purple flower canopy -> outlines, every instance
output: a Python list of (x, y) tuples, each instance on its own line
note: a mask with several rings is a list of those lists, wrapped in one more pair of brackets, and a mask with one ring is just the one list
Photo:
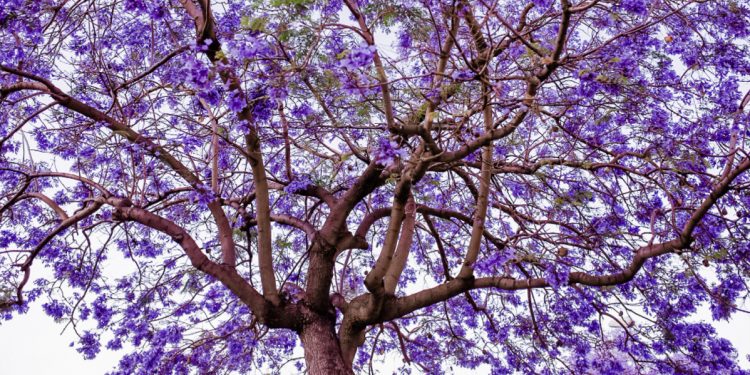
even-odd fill
[(294, 0), (79, 0), (3, 0), (0, 9), (0, 317), (22, 319), (33, 303), (80, 337), (72, 345), (87, 359), (107, 350), (123, 352), (115, 374), (301, 372), (315, 374), (398, 373), (588, 374), (691, 373), (746, 374), (737, 350), (710, 323), (739, 317), (750, 291), (750, 114), (750, 6), (743, 1), (649, 0), (420, 1)]

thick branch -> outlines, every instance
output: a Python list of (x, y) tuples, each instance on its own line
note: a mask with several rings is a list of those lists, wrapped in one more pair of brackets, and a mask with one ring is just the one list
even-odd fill
[[(203, 182), (183, 164), (163, 147), (144, 137), (127, 125), (92, 107), (68, 95), (46, 79), (29, 73), (5, 66), (0, 66), (0, 70), (36, 81), (46, 86), (43, 90), (59, 102), (64, 107), (105, 125), (115, 133), (125, 138), (132, 143), (140, 145), (153, 156), (161, 160), (186, 181), (195, 188), (200, 188)], [(232, 236), (231, 226), (218, 200), (214, 200), (207, 205), (219, 229), (219, 238), (225, 263), (233, 266), (235, 262), (235, 246)]]
[[(481, 244), (482, 235), (484, 231), (484, 225), (488, 207), (489, 199), (490, 182), (492, 166), (492, 157), (493, 151), (492, 144), (490, 141), (484, 148), (482, 152), (482, 164), (480, 176), (479, 187), (473, 221), (471, 235), (467, 252), (464, 262), (458, 276), (460, 278), (468, 278), (473, 276), (473, 267), (478, 257)], [(491, 132), (493, 125), (493, 116), (490, 101), (491, 90), (485, 83), (483, 86), (483, 98), (484, 104), (483, 115), (484, 127), (486, 132)], [(478, 48), (484, 43), (477, 41)]]
[(252, 309), (254, 314), (262, 321), (268, 318), (265, 314), (267, 308), (265, 299), (231, 267), (213, 262), (203, 253), (198, 245), (190, 235), (181, 227), (169, 220), (138, 207), (134, 207), (128, 200), (120, 198), (110, 198), (106, 202), (116, 208), (115, 215), (117, 219), (136, 222), (170, 236), (183, 250), (195, 268), (219, 280)]
[(410, 197), (405, 205), (404, 216), (401, 233), (395, 252), (394, 257), (384, 277), (384, 286), (386, 294), (394, 294), (398, 284), (398, 282), (407, 262), (410, 249), (413, 242), (415, 229), (416, 213), (416, 205), (412, 196)]
[[(258, 231), (258, 256), (263, 294), (274, 304), (280, 303), (273, 266), (272, 255), (272, 234), (271, 230), (269, 186), (264, 163), (259, 134), (253, 124), (252, 108), (246, 105), (238, 116), (238, 120), (247, 122), (249, 130), (245, 137), (248, 160), (251, 166), (255, 187), (256, 218)], [(224, 67), (230, 65), (225, 57), (218, 53), (221, 47), (215, 33), (215, 23), (208, 0), (198, 0), (198, 7), (191, 0), (180, 0), (183, 6), (195, 22), (197, 42), (204, 45), (209, 41), (206, 55), (215, 66), (222, 66), (219, 70), (219, 75), (230, 91), (242, 91), (241, 83), (235, 72)], [(234, 256), (230, 264), (234, 265)], [(231, 239), (231, 230), (228, 235)]]
[[(728, 192), (731, 182), (744, 172), (750, 169), (750, 158), (746, 158), (726, 179), (717, 183), (711, 193), (693, 213), (683, 228), (680, 237), (667, 242), (643, 246), (636, 251), (633, 259), (628, 267), (619, 272), (606, 275), (594, 275), (582, 272), (572, 272), (569, 276), (568, 284), (578, 284), (592, 286), (603, 286), (623, 284), (632, 280), (648, 259), (677, 251), (689, 247), (693, 240), (692, 233), (705, 216), (709, 209), (724, 195)], [(450, 298), (471, 289), (482, 288), (496, 288), (506, 290), (513, 290), (550, 287), (549, 283), (544, 278), (536, 278), (520, 280), (507, 277), (489, 277), (476, 279), (454, 279), (446, 283), (388, 302), (383, 308), (383, 312), (377, 321), (386, 321), (401, 317), (421, 308)]]

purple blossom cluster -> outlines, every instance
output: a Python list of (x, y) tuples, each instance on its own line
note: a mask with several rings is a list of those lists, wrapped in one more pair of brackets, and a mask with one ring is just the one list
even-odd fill
[(230, 92), (227, 101), (227, 106), (231, 111), (235, 112), (239, 112), (243, 110), (247, 105), (247, 103), (244, 94), (241, 92), (236, 90)]
[(408, 156), (408, 152), (400, 147), (398, 143), (388, 138), (380, 138), (376, 148), (372, 151), (373, 160), (377, 163), (387, 168), (395, 164)]
[(677, 374), (745, 374), (738, 349), (718, 334), (711, 322), (741, 320), (750, 279), (750, 102), (745, 83), (750, 81), (750, 6), (743, 1), (621, 0), (598, 2), (535, 0), (529, 2), (234, 0), (219, 2), (120, 0), (5, 0), (0, 7), (0, 319), (21, 318), (35, 304), (59, 323), (73, 325), (78, 336), (71, 345), (86, 359), (111, 349), (122, 354), (116, 374), (257, 373), (378, 373), (383, 359), (404, 358), (392, 371), (404, 373)]
[(203, 90), (209, 89), (212, 85), (212, 81), (210, 77), (210, 69), (203, 60), (194, 58), (190, 58), (185, 60), (184, 66), (182, 71), (184, 75), (184, 81), (196, 89)]
[(364, 44), (351, 48), (340, 61), (342, 67), (353, 70), (366, 67), (372, 64), (374, 56), (378, 49), (373, 45)]

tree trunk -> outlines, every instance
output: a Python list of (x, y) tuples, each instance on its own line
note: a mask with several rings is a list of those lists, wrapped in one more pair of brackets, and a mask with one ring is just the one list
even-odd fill
[(322, 319), (318, 319), (305, 325), (300, 333), (300, 337), (304, 350), (304, 354), (307, 368), (309, 375), (337, 375), (341, 374), (350, 375), (354, 375), (351, 366), (347, 365), (342, 355), (340, 343), (336, 334), (333, 322)]

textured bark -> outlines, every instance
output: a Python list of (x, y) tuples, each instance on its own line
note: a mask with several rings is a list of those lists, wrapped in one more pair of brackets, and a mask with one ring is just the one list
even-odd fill
[(333, 322), (322, 319), (318, 319), (305, 325), (300, 333), (307, 368), (309, 375), (325, 375), (354, 374), (351, 366), (347, 364), (342, 355), (341, 348), (337, 335), (336, 335)]

